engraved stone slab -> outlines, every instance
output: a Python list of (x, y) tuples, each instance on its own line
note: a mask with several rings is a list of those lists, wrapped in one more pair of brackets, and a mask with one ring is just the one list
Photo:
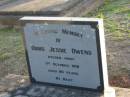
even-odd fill
[(102, 57), (103, 57), (105, 61), (105, 57), (101, 56), (101, 43), (100, 39), (101, 39), (100, 35), (101, 33), (99, 28), (102, 21), (99, 19), (95, 19), (73, 18), (63, 18), (43, 17), (26, 17), (21, 19), (24, 23), (24, 35), (26, 50), (28, 64), (31, 81), (33, 82), (49, 84), (66, 86), (71, 87), (88, 89), (90, 90), (103, 91), (104, 86), (103, 77), (102, 63), (103, 61)]

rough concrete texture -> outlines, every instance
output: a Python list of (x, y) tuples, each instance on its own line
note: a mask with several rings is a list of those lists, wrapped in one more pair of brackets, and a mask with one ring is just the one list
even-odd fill
[[(103, 97), (103, 94), (98, 93), (80, 89), (74, 89), (61, 87), (45, 85), (43, 84), (30, 84), (28, 76), (23, 76), (11, 74), (10, 74), (4, 78), (3, 77), (0, 81), (0, 97)], [(127, 89), (115, 87), (116, 91), (116, 97), (129, 97), (130, 95), (130, 89)]]
[(9, 0), (5, 2), (3, 3), (4, 2), (0, 2), (1, 5), (0, 8), (1, 13), (3, 11), (12, 12), (15, 11), (13, 12), (18, 11), (38, 11), (42, 9), (47, 7), (56, 5), (61, 4), (65, 2), (65, 0), (11, 0), (13, 1)]
[(33, 15), (33, 16), (37, 15), (44, 16), (74, 16), (78, 17), (79, 16), (83, 16), (89, 12), (95, 9), (101, 5), (102, 3), (103, 5), (103, 0), (17, 0), (11, 3), (4, 4), (3, 6), (0, 6), (0, 23), (7, 25), (18, 25), (19, 23), (18, 19), (24, 16)]

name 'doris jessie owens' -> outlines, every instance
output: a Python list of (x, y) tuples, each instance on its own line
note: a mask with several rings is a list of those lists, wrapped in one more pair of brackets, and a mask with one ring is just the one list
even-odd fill
[[(85, 50), (79, 49), (71, 48), (71, 53), (73, 54), (86, 55), (92, 55), (92, 54), (91, 50)], [(66, 54), (67, 53), (67, 49), (63, 48), (51, 47), (50, 46), (49, 52), (54, 53), (61, 53)], [(31, 48), (33, 51), (45, 51), (45, 47), (37, 46), (32, 45)]]

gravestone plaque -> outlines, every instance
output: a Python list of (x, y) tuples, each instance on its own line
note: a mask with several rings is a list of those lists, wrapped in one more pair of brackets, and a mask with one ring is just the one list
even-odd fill
[(24, 35), (26, 52), (29, 71), (30, 77), (32, 82), (37, 83), (41, 83), (55, 85), (59, 85), (63, 86), (79, 88), (92, 90), (99, 91), (103, 91), (104, 88), (102, 59), (101, 46), (101, 34), (100, 25), (102, 21), (101, 19), (78, 18), (70, 18), (50, 17), (23, 17), (21, 20), (24, 27)]

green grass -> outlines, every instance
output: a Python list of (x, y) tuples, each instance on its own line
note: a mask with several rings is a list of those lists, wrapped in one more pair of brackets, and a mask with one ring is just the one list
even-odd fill
[(95, 11), (86, 15), (86, 16), (91, 17), (95, 17), (102, 18), (104, 19), (105, 29), (106, 34), (111, 34), (113, 38), (115, 38), (117, 40), (119, 39), (130, 38), (129, 35), (130, 37), (130, 0), (105, 0), (105, 1), (104, 5)]
[(22, 32), (18, 31), (17, 31), (14, 29), (7, 28), (5, 29), (0, 29), (0, 76), (3, 76), (9, 73), (20, 74), (27, 74), (26, 67), (25, 57), (23, 43), (22, 36)]

